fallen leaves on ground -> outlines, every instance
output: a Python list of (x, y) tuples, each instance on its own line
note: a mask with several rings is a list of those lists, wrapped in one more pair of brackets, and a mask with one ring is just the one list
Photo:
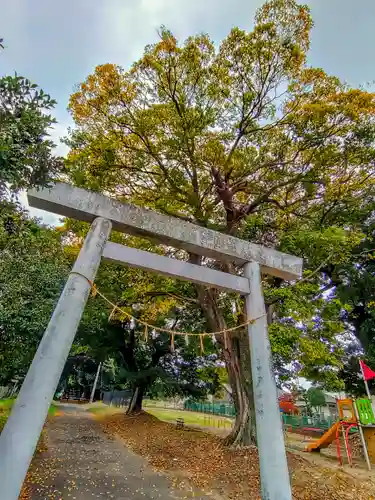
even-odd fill
[[(176, 483), (188, 481), (197, 487), (216, 494), (225, 499), (234, 499), (243, 498), (260, 499), (260, 482), (257, 451), (255, 447), (233, 450), (226, 448), (219, 437), (191, 429), (177, 430), (174, 425), (161, 421), (146, 413), (135, 416), (128, 416), (120, 414), (98, 417), (105, 432), (110, 435), (120, 437), (134, 452), (143, 456), (155, 469), (166, 472), (174, 477)], [(288, 453), (288, 462), (292, 477), (293, 495), (294, 500), (366, 500), (375, 499), (375, 485), (369, 481), (361, 482), (343, 472), (317, 466), (297, 455)]]
[[(30, 483), (34, 482), (37, 477), (37, 471), (28, 470), (19, 498), (19, 500), (30, 500), (32, 495), (31, 496), (31, 492)], [(48, 449), (45, 427), (44, 427), (39, 438), (36, 449), (34, 455), (35, 456), (42, 453), (46, 452)], [(51, 416), (47, 416), (47, 422), (53, 418)], [(51, 464), (52, 469), (53, 464)]]

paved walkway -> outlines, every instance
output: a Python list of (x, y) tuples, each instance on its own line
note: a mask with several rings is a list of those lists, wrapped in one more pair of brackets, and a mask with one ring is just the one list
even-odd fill
[(48, 451), (38, 455), (33, 461), (28, 483), (31, 490), (31, 500), (87, 500), (95, 498), (144, 500), (151, 499), (170, 499), (194, 497), (203, 500), (207, 498), (196, 492), (176, 490), (169, 479), (155, 472), (149, 467), (144, 459), (134, 454), (119, 441), (111, 439), (103, 433), (99, 425), (92, 416), (77, 405), (63, 406), (63, 416), (54, 417), (47, 425)]

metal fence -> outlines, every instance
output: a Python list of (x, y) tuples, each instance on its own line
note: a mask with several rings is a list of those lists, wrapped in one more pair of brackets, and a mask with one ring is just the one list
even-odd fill
[(295, 416), (284, 414), (282, 414), (282, 418), (284, 425), (292, 431), (294, 430), (298, 430), (302, 428), (310, 428), (314, 429), (327, 430), (335, 423), (337, 419), (330, 417), (315, 416), (311, 417), (307, 416)]
[(203, 402), (185, 401), (184, 405), (184, 409), (186, 410), (205, 413), (218, 415), (220, 416), (235, 417), (235, 410), (234, 405), (229, 403), (215, 402), (211, 403), (207, 402)]
[(18, 391), (18, 387), (17, 384), (15, 384), (11, 386), (0, 386), (0, 399), (6, 398), (15, 397)]
[(184, 401), (181, 399), (168, 399), (164, 400), (150, 399), (147, 398), (143, 400), (143, 406), (145, 407), (156, 408), (171, 409), (184, 410)]
[[(282, 413), (281, 416), (285, 427), (292, 431), (302, 429), (313, 428), (321, 430), (327, 430), (334, 424), (337, 419), (333, 417), (329, 417), (315, 416), (311, 417), (307, 416), (294, 416)], [(211, 403), (207, 402), (197, 402), (187, 400), (184, 404), (184, 408), (185, 410), (230, 417), (235, 417), (236, 414), (234, 405), (229, 403), (215, 402)]]
[(108, 405), (112, 405), (118, 407), (127, 406), (131, 400), (132, 392), (127, 390), (114, 390), (112, 391), (104, 391), (102, 396), (102, 400), (104, 404)]
[(7, 397), (10, 391), (10, 388), (6, 386), (0, 386), (0, 399), (5, 398)]
[[(143, 407), (150, 407), (171, 408), (197, 412), (225, 417), (233, 418), (236, 414), (234, 405), (230, 403), (220, 402), (202, 402), (187, 400), (184, 402), (181, 400), (155, 400), (145, 399), (143, 403)], [(313, 416), (288, 415), (281, 412), (281, 418), (286, 429), (290, 431), (301, 430), (308, 428), (326, 431), (334, 424), (337, 419), (333, 417)], [(128, 405), (131, 398), (131, 391), (121, 390), (103, 392), (103, 403), (119, 407)]]
[(62, 394), (61, 398), (62, 400), (81, 401), (87, 401), (87, 398), (85, 398), (84, 391), (81, 389), (70, 389)]

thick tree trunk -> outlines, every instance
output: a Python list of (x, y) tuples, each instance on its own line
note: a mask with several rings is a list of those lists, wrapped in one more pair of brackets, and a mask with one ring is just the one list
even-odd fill
[(247, 332), (243, 331), (239, 331), (227, 341), (227, 349), (224, 348), (224, 357), (229, 376), (229, 380), (232, 390), (233, 401), (236, 411), (236, 417), (234, 426), (231, 433), (226, 437), (226, 444), (234, 446), (247, 446), (255, 444), (256, 440), (255, 412), (254, 407), (250, 356)]
[(130, 414), (137, 414), (141, 412), (142, 411), (142, 407), (144, 392), (144, 388), (140, 386), (136, 386), (134, 390), (126, 413), (129, 415)]
[[(254, 407), (250, 352), (247, 330), (240, 330), (227, 335), (226, 342), (223, 335), (217, 335), (216, 338), (222, 349), (224, 359), (227, 369), (232, 392), (232, 396), (236, 411), (236, 417), (235, 424), (231, 433), (226, 439), (227, 444), (233, 446), (247, 446), (255, 444), (256, 440), (255, 412)], [(199, 302), (208, 324), (212, 331), (223, 331), (226, 327), (225, 319), (222, 311), (218, 303), (218, 295), (216, 290), (206, 290), (201, 285), (196, 285)]]

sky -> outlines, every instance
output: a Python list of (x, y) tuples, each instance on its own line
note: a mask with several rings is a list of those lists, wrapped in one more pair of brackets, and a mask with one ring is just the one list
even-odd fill
[[(5, 49), (0, 55), (0, 75), (18, 73), (37, 83), (58, 102), (54, 114), (58, 122), (51, 134), (58, 145), (55, 152), (63, 155), (66, 151), (65, 146), (58, 142), (60, 137), (66, 134), (67, 127), (72, 124), (67, 108), (68, 100), (76, 85), (83, 81), (97, 65), (109, 62), (127, 68), (142, 55), (144, 45), (157, 41), (157, 30), (162, 24), (168, 27), (179, 40), (200, 32), (207, 32), (216, 43), (223, 39), (234, 25), (251, 31), (255, 10), (262, 5), (263, 0), (68, 0), (62, 2), (54, 2), (50, 0), (0, 0), (0, 37), (4, 38)], [(312, 32), (311, 46), (308, 61), (311, 65), (319, 67), (354, 86), (362, 85), (375, 81), (375, 0), (311, 0), (303, 2), (310, 6), (315, 25)], [(56, 217), (33, 209), (32, 213), (41, 216), (46, 223), (56, 223)], [(21, 200), (26, 203), (24, 194)]]

